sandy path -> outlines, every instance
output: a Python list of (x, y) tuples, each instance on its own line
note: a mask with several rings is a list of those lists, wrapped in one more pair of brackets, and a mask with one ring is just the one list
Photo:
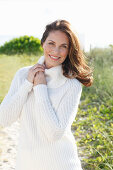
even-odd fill
[(14, 170), (15, 168), (16, 153), (18, 142), (19, 130), (20, 128), (18, 120), (17, 122), (13, 123), (10, 127), (6, 127), (6, 128), (0, 130), (0, 170)]

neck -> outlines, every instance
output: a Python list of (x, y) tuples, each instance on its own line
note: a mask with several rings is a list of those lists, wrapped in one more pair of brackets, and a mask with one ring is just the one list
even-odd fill
[(45, 69), (49, 69), (53, 67), (48, 65), (47, 64), (44, 60)]
[[(61, 63), (60, 65), (54, 66), (56, 67), (47, 68), (47, 65), (44, 66), (46, 66), (45, 70), (45, 74), (47, 83), (47, 86), (50, 88), (57, 88), (64, 84), (67, 79), (63, 74), (62, 65)], [(41, 56), (39, 60), (38, 61), (39, 64), (45, 64), (44, 56)]]
[[(57, 67), (59, 65), (53, 66), (49, 64), (46, 64), (48, 63), (44, 60), (45, 69), (49, 69), (53, 67)], [(60, 63), (60, 65), (61, 65), (61, 64)]]

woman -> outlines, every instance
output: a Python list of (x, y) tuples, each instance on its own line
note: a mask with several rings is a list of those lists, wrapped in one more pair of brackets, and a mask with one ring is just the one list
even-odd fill
[(93, 79), (91, 73), (92, 73), (91, 69), (87, 65), (83, 54), (80, 48), (79, 42), (75, 34), (72, 30), (69, 22), (65, 20), (57, 20), (47, 25), (44, 33), (41, 40), (41, 44), (44, 50), (44, 55), (40, 57), (39, 61), (33, 66), (29, 66), (19, 69), (15, 75), (8, 93), (4, 99), (0, 106), (0, 124), (4, 127), (9, 126), (19, 118), (21, 127), (17, 155), (16, 170), (80, 170), (82, 169), (80, 161), (78, 157), (77, 148), (75, 140), (73, 135), (71, 131), (71, 126), (75, 118), (77, 111), (81, 95), (82, 89), (82, 84), (86, 86), (91, 86)]

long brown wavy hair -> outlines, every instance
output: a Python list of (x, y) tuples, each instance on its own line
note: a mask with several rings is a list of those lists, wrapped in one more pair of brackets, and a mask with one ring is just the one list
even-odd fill
[(69, 52), (64, 62), (62, 63), (63, 73), (64, 76), (70, 78), (75, 78), (79, 80), (84, 86), (91, 86), (93, 82), (93, 72), (91, 68), (92, 67), (89, 67), (86, 60), (86, 56), (84, 55), (82, 50), (81, 49), (79, 41), (76, 35), (72, 29), (71, 25), (68, 21), (64, 20), (57, 20), (53, 22), (47, 25), (46, 24), (46, 28), (42, 36), (41, 40), (41, 44), (42, 46), (48, 36), (50, 32), (59, 30), (63, 32), (68, 36), (69, 42)]

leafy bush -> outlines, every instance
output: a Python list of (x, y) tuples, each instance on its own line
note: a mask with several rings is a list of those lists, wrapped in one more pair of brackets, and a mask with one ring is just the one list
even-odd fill
[(40, 44), (40, 40), (38, 38), (34, 38), (33, 36), (28, 37), (30, 36), (24, 35), (26, 36), (22, 36), (18, 38), (15, 38), (9, 41), (10, 42), (5, 42), (5, 44), (4, 45), (0, 47), (0, 53), (3, 54), (11, 55), (18, 54), (22, 54), (24, 53), (29, 55), (30, 54), (39, 55), (43, 53), (43, 50)]

